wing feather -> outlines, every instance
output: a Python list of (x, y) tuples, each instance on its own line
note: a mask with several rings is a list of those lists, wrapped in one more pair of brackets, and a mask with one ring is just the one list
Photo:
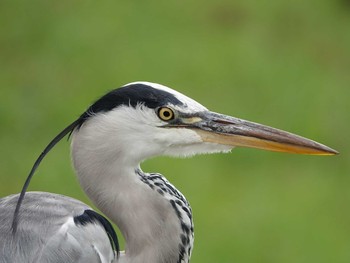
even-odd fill
[[(106, 225), (111, 226), (107, 219), (93, 211), (90, 207), (79, 201), (65, 196), (55, 194), (40, 192), (28, 192), (22, 206), (20, 213), (20, 219), (15, 236), (11, 230), (12, 217), (19, 195), (13, 195), (0, 199), (0, 263), (25, 262), (56, 263), (57, 262), (74, 263), (94, 263), (96, 262), (107, 263), (113, 262), (115, 258), (114, 246), (118, 250), (118, 244), (114, 230), (106, 229)], [(91, 214), (90, 219), (84, 224), (79, 224), (76, 218), (83, 218), (88, 219)], [(115, 236), (111, 240), (111, 234)]]

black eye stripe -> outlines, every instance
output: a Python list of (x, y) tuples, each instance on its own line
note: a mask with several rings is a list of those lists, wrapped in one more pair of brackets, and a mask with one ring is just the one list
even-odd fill
[(107, 112), (122, 105), (127, 106), (131, 106), (135, 108), (137, 105), (142, 104), (151, 109), (156, 109), (161, 106), (169, 104), (174, 105), (184, 106), (184, 103), (182, 102), (171, 93), (163, 90), (157, 89), (147, 84), (139, 83), (135, 83), (113, 90), (100, 98), (94, 103), (80, 116), (79, 121), (79, 126), (96, 113)]

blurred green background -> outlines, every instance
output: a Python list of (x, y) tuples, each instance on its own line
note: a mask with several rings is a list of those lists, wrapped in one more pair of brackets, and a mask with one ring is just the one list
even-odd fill
[[(109, 90), (137, 80), (145, 80), (165, 84), (194, 98), (212, 110), (251, 120), (300, 134), (326, 144), (340, 151), (341, 155), (332, 157), (302, 156), (267, 152), (249, 149), (236, 149), (229, 154), (200, 156), (190, 159), (157, 158), (142, 165), (145, 171), (162, 173), (185, 194), (193, 207), (196, 238), (191, 262), (262, 262), (271, 263), (350, 262), (350, 142), (349, 138), (350, 60), (350, 0), (276, 1), (228, 1), (223, 0), (179, 1), (9, 1), (0, 1), (0, 82), (1, 92), (0, 115), (0, 197), (18, 192), (33, 162), (47, 143), (61, 130), (83, 112), (90, 103)], [(63, 140), (44, 160), (29, 189), (61, 193), (89, 202), (79, 187), (70, 164), (69, 143)]]

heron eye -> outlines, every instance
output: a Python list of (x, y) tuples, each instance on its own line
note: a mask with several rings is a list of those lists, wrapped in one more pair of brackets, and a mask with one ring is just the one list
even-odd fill
[(158, 115), (161, 120), (165, 121), (169, 121), (173, 119), (174, 119), (174, 114), (173, 110), (167, 107), (163, 107), (158, 110)]

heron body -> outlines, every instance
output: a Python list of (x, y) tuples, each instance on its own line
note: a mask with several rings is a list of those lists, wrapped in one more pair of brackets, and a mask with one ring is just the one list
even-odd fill
[[(189, 262), (192, 250), (194, 237), (191, 207), (185, 197), (168, 181), (160, 174), (143, 172), (140, 167), (140, 163), (148, 158), (161, 155), (176, 156), (189, 156), (203, 153), (226, 152), (237, 146), (251, 147), (269, 150), (325, 155), (336, 154), (334, 150), (310, 140), (276, 129), (232, 117), (211, 112), (202, 105), (180, 93), (161, 85), (147, 82), (135, 82), (110, 92), (91, 105), (81, 116), (58, 135), (48, 146), (35, 164), (30, 174), (28, 182), (44, 156), (56, 143), (68, 133), (72, 132), (72, 160), (79, 182), (87, 195), (106, 217), (93, 211), (90, 207), (74, 199), (56, 194), (39, 192), (29, 192), (24, 196), (27, 185), (23, 188), (21, 196), (13, 195), (0, 199), (0, 262), (71, 262), (184, 263)], [(125, 239), (125, 252), (120, 253), (117, 237), (107, 218), (115, 223)]]

